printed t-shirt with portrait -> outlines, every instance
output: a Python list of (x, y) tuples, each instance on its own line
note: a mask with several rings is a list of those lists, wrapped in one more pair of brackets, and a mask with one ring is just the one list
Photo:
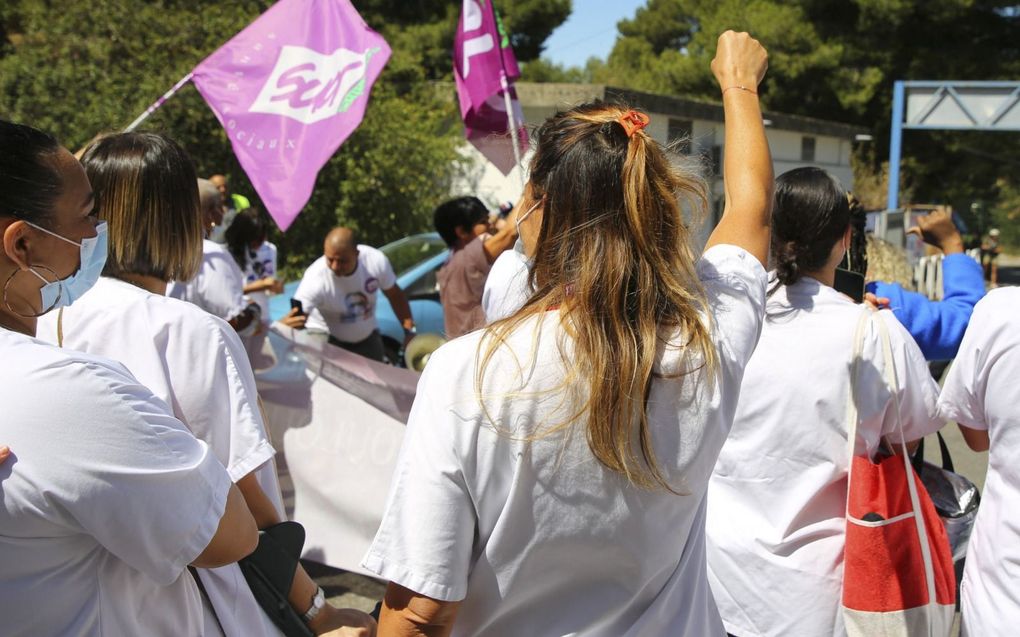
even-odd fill
[[(270, 277), (277, 277), (277, 256), (278, 252), (276, 246), (268, 241), (263, 241), (255, 250), (248, 248), (246, 266), (243, 272), (245, 285)], [(268, 323), (270, 319), (269, 304), (269, 294), (264, 291), (247, 293), (249, 300), (259, 305), (263, 322)]]
[[(167, 404), (196, 437), (208, 444), (234, 483), (252, 472), (282, 519), (286, 519), (274, 459), (274, 455), (260, 410), (254, 376), (240, 338), (229, 324), (191, 304), (152, 293), (117, 279), (102, 276), (92, 289), (72, 305), (39, 319), (39, 338), (57, 345), (59, 319), (63, 347), (117, 360)], [(226, 635), (274, 636), (280, 634), (255, 601), (237, 564), (198, 570)]]
[(306, 329), (328, 333), (342, 342), (356, 343), (367, 339), (377, 327), (375, 313), (378, 290), (389, 290), (397, 281), (389, 260), (380, 250), (364, 245), (359, 245), (356, 270), (349, 276), (337, 276), (328, 267), (324, 256), (318, 258), (306, 271), (294, 295), (295, 299), (301, 301), (307, 317)]
[(192, 303), (213, 315), (228, 321), (241, 314), (247, 306), (243, 295), (244, 277), (236, 261), (223, 245), (204, 239), (203, 244), (203, 253), (201, 266), (195, 278), (188, 282), (171, 281), (167, 287), (167, 296)]
[(588, 447), (583, 420), (531, 442), (525, 440), (567, 419), (585, 404), (585, 386), (562, 387), (573, 358), (569, 334), (554, 311), (530, 318), (516, 327), (485, 369), (482, 409), (474, 389), (478, 349), (486, 332), (476, 331), (448, 343), (434, 353), (420, 379), (382, 523), (362, 564), (367, 570), (418, 593), (444, 601), (461, 601), (452, 636), (564, 635), (625, 637), (674, 635), (725, 636), (709, 590), (705, 570), (704, 526), (707, 482), (718, 453), (729, 430), (743, 369), (758, 339), (765, 302), (765, 271), (754, 257), (736, 246), (720, 245), (707, 250), (697, 267), (707, 294), (711, 344), (717, 356), (715, 375), (709, 378), (700, 355), (685, 355), (685, 334), (664, 334), (647, 404), (652, 447), (668, 481), (685, 495), (636, 487), (597, 461)]
[(199, 635), (204, 628), (200, 592), (185, 567), (202, 553), (214, 535), (225, 509), (231, 479), (206, 444), (197, 440), (161, 401), (119, 364), (79, 352), (59, 349), (32, 338), (0, 329), (0, 402), (3, 406), (0, 439), (13, 453), (0, 467), (0, 633), (11, 636), (62, 635)]
[[(708, 489), (708, 568), (715, 599), (728, 632), (742, 637), (802, 635), (843, 635), (840, 609), (848, 468), (847, 411), (855, 330), (863, 314), (871, 311), (814, 279), (806, 277), (792, 285), (778, 287), (768, 301), (761, 339), (745, 370), (732, 430), (719, 456)], [(937, 388), (921, 351), (890, 310), (874, 314), (863, 339), (862, 369), (857, 378), (860, 453), (875, 453), (882, 437), (895, 433), (897, 424), (887, 383), (883, 379), (884, 362), (876, 320), (886, 323), (899, 384), (900, 413), (906, 440), (916, 440), (942, 427), (936, 412)]]
[(971, 429), (987, 431), (989, 438), (988, 472), (968, 550), (964, 576), (960, 590), (962, 635), (974, 637), (1016, 634), (1020, 621), (1020, 468), (1016, 454), (1020, 448), (1020, 299), (1020, 287), (994, 289), (976, 305), (956, 358), (949, 372), (939, 399), (939, 409), (943, 417)]

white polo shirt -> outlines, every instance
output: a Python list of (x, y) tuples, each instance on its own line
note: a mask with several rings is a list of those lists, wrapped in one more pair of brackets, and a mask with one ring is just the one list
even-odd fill
[(195, 278), (188, 282), (173, 281), (168, 284), (166, 296), (187, 301), (194, 304), (213, 315), (228, 321), (242, 313), (247, 306), (243, 293), (244, 277), (236, 261), (224, 246), (206, 238), (203, 242), (203, 252), (201, 268)]
[(199, 591), (185, 567), (200, 555), (214, 535), (224, 511), (230, 479), (213, 454), (172, 415), (168, 406), (132, 377), (122, 366), (90, 355), (55, 348), (35, 339), (0, 329), (0, 405), (0, 440), (11, 448), (12, 456), (0, 466), (0, 632), (9, 636), (69, 635), (109, 636), (138, 635), (202, 635), (202, 605)]
[[(678, 347), (663, 347), (647, 404), (654, 452), (669, 480), (688, 495), (641, 489), (601, 465), (590, 452), (582, 422), (530, 443), (522, 438), (563, 421), (584, 404), (584, 388), (562, 389), (572, 346), (556, 312), (531, 318), (517, 328), (490, 361), (482, 393), (497, 430), (479, 405), (474, 388), (478, 348), (485, 331), (475, 331), (436, 350), (420, 380), (382, 524), (362, 564), (366, 569), (421, 594), (446, 601), (463, 600), (451, 635), (498, 637), (565, 635), (618, 637), (725, 634), (711, 597), (705, 571), (704, 519), (706, 483), (729, 428), (744, 367), (758, 339), (765, 299), (765, 272), (753, 255), (733, 246), (715, 246), (706, 252), (697, 269), (708, 293), (712, 337), (720, 365), (713, 384), (700, 369), (700, 360), (688, 360)], [(670, 342), (685, 342), (682, 334), (672, 334)]]
[[(174, 414), (201, 440), (207, 443), (235, 482), (252, 472), (282, 518), (286, 517), (273, 458), (275, 452), (269, 440), (258, 404), (258, 396), (253, 373), (238, 334), (224, 321), (187, 302), (156, 295), (128, 283), (102, 276), (95, 286), (72, 305), (62, 310), (63, 347), (113, 359), (124, 364), (137, 378), (174, 409)], [(279, 635), (278, 631), (258, 605), (236, 563), (216, 569), (198, 569), (227, 637), (235, 635)], [(40, 338), (57, 344), (57, 311), (40, 318), (38, 330)]]
[(306, 329), (328, 333), (344, 343), (356, 343), (368, 338), (377, 327), (375, 314), (378, 291), (390, 289), (396, 282), (396, 277), (388, 258), (380, 251), (367, 245), (358, 245), (357, 269), (350, 275), (341, 277), (334, 274), (328, 267), (324, 256), (319, 257), (306, 271), (293, 297), (302, 302), (304, 311), (308, 315)]
[[(846, 414), (855, 329), (865, 309), (837, 291), (808, 277), (790, 286), (780, 286), (769, 299), (761, 339), (745, 371), (732, 431), (721, 451), (708, 488), (708, 567), (712, 590), (728, 632), (741, 637), (843, 635), (840, 611), (848, 468), (849, 464)], [(917, 345), (889, 310), (875, 317), (886, 322), (900, 386), (900, 411), (907, 441), (918, 439), (941, 428), (942, 420), (935, 414), (938, 388)], [(865, 362), (858, 380), (859, 438), (873, 454), (882, 437), (897, 429), (890, 394), (883, 379), (883, 361), (879, 335), (873, 325), (866, 331), (862, 357)]]
[(1016, 454), (1020, 447), (1020, 287), (993, 289), (976, 305), (958, 354), (949, 372), (939, 402), (940, 412), (944, 417), (968, 428), (987, 431), (990, 441), (988, 470), (981, 502), (970, 541), (961, 592), (962, 635), (976, 637), (1016, 634), (1020, 623), (1020, 468)]

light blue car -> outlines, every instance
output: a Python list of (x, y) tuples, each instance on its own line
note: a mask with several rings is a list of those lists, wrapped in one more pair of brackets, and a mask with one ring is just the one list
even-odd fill
[[(437, 272), (447, 259), (449, 251), (445, 243), (437, 233), (425, 233), (406, 237), (385, 245), (379, 248), (389, 259), (397, 276), (397, 283), (403, 290), (409, 301), (418, 333), (435, 333), (444, 336), (444, 318), (439, 296)], [(399, 353), (403, 345), (404, 331), (386, 296), (378, 293), (376, 309), (377, 323), (382, 336), (387, 355), (393, 361), (399, 360)], [(269, 306), (270, 319), (276, 321), (290, 312), (290, 301), (300, 281), (294, 281), (285, 285), (283, 294), (271, 296)]]

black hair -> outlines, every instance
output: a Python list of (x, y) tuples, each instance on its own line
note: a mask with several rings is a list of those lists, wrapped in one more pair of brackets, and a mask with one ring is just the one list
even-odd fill
[(0, 120), (0, 216), (14, 217), (39, 224), (48, 220), (55, 204), (62, 191), (61, 177), (52, 158), (62, 148), (53, 136), (29, 126)]
[(851, 192), (847, 193), (850, 215), (851, 237), (849, 249), (843, 263), (839, 266), (865, 276), (868, 268), (866, 231), (867, 213), (862, 204)]
[(846, 191), (835, 177), (820, 168), (802, 167), (784, 173), (777, 178), (772, 219), (772, 257), (779, 285), (791, 285), (800, 280), (804, 273), (816, 270), (828, 261), (834, 244), (843, 234), (850, 223), (850, 209)]
[(225, 232), (226, 243), (228, 250), (237, 262), (242, 271), (246, 268), (247, 264), (249, 247), (252, 242), (265, 240), (267, 236), (267, 224), (259, 209), (255, 207), (250, 207), (237, 214)]
[(455, 245), (458, 239), (455, 229), (460, 228), (469, 230), (478, 223), (485, 222), (488, 217), (488, 211), (484, 204), (476, 197), (468, 196), (450, 200), (438, 206), (434, 213), (434, 226), (447, 245), (451, 247)]
[(163, 135), (144, 132), (129, 132), (103, 136), (88, 147), (81, 160), (95, 193), (99, 218), (108, 223), (109, 255), (103, 270), (103, 275), (120, 278), (127, 274), (137, 274), (155, 277), (163, 281), (175, 280), (186, 281), (194, 277), (200, 264), (202, 228), (195, 169), (190, 157), (178, 143)]

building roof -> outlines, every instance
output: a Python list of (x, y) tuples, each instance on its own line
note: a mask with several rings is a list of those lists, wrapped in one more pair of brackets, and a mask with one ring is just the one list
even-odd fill
[[(523, 107), (546, 107), (563, 108), (582, 103), (596, 98), (613, 101), (621, 101), (631, 106), (652, 112), (683, 118), (724, 122), (723, 104), (649, 93), (600, 84), (548, 83), (517, 82), (515, 85), (519, 99)], [(774, 112), (763, 112), (763, 118), (770, 121), (771, 128), (817, 135), (822, 135), (852, 139), (857, 135), (870, 133), (866, 128), (821, 119)]]

